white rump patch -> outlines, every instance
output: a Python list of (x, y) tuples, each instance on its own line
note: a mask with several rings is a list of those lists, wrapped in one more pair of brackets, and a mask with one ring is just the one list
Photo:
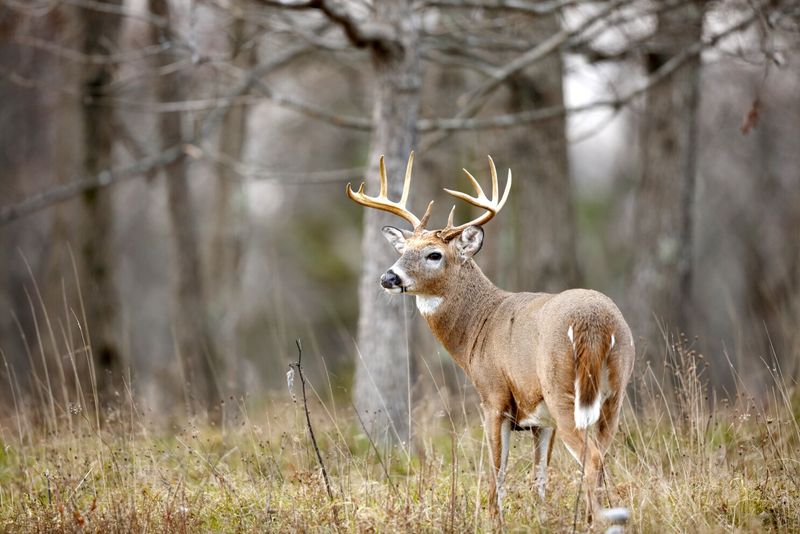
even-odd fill
[(570, 325), (567, 332), (567, 335), (570, 341), (573, 345), (574, 347), (574, 342), (573, 327), (574, 326)]
[(432, 314), (436, 311), (443, 301), (443, 297), (418, 295), (416, 297), (416, 305), (421, 314), (426, 316)]

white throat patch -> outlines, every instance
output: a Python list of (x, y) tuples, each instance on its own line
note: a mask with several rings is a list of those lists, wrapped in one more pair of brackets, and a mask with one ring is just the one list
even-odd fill
[(444, 300), (443, 297), (434, 296), (416, 295), (416, 304), (421, 314), (425, 316), (433, 314), (441, 304)]

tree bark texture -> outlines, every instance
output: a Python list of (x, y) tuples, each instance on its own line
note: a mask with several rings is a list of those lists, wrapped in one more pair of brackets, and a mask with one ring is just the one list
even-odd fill
[[(697, 116), (699, 95), (700, 59), (696, 58), (688, 61), (665, 80), (648, 91), (642, 127), (642, 174), (635, 196), (634, 263), (628, 293), (628, 319), (636, 336), (643, 339), (649, 353), (657, 361), (663, 358), (664, 337), (661, 331), (662, 326), (670, 336), (678, 330), (685, 331), (691, 286), (693, 208), (694, 204), (697, 143)], [(658, 26), (647, 59), (647, 69), (651, 73), (685, 48), (702, 38), (702, 9), (697, 3), (690, 4), (658, 14)]]
[[(217, 378), (224, 375), (209, 323), (208, 309), (202, 273), (201, 256), (198, 242), (197, 227), (188, 179), (188, 163), (186, 158), (180, 158), (164, 167), (168, 200), (168, 209), (174, 244), (174, 264), (176, 275), (175, 314), (175, 328), (176, 344), (193, 399), (193, 404), (204, 403), (212, 419), (219, 419), (221, 394)], [(186, 99), (186, 80), (181, 80), (178, 74), (162, 74), (156, 78), (156, 91), (159, 102), (177, 102)], [(159, 127), (162, 145), (165, 149), (182, 141), (182, 114), (177, 112), (159, 114)], [(148, 0), (150, 11), (164, 20), (170, 21), (169, 0)], [(169, 28), (159, 29), (152, 25), (152, 39), (155, 44), (169, 38)], [(170, 52), (163, 52), (158, 59), (158, 67), (162, 68), (177, 62), (178, 58)]]
[[(90, 340), (100, 400), (107, 400), (119, 383), (123, 366), (120, 340), (122, 336), (118, 322), (120, 301), (114, 278), (113, 226), (114, 222), (113, 191), (109, 188), (95, 188), (86, 191), (82, 196), (83, 212), (81, 217), (80, 246), (82, 290), (87, 322), (85, 328)], [(83, 67), (81, 113), (83, 136), (83, 172), (90, 176), (111, 168), (113, 163), (114, 109), (102, 100), (108, 97), (108, 88), (113, 80), (116, 67), (113, 62), (100, 63), (88, 63)], [(120, 34), (122, 17), (92, 9), (79, 9), (83, 28), (83, 53), (87, 56), (104, 55), (116, 52)], [(109, 4), (122, 5), (121, 0), (110, 0)]]
[[(517, 223), (514, 230), (514, 250), (519, 251), (514, 263), (516, 290), (557, 292), (579, 285), (579, 275), (577, 267), (574, 211), (568, 161), (566, 131), (566, 117), (562, 116), (532, 126), (516, 129), (510, 138), (517, 212)], [(563, 86), (563, 62), (560, 53), (553, 53), (534, 67), (511, 79), (509, 108), (512, 113), (543, 107), (564, 106)], [(525, 26), (532, 29), (537, 40), (544, 40), (561, 30), (556, 15), (538, 17)]]
[[(413, 301), (407, 298), (391, 298), (379, 287), (379, 277), (396, 261), (396, 253), (382, 235), (381, 228), (386, 225), (399, 226), (408, 225), (393, 215), (367, 208), (364, 214), (364, 231), (362, 245), (363, 262), (359, 288), (359, 313), (354, 401), (370, 432), (379, 440), (399, 440), (408, 443), (410, 435), (409, 418), (410, 357), (407, 350), (407, 334), (411, 321), (404, 308), (410, 312)], [(369, 167), (366, 178), (368, 194), (375, 195), (379, 189), (378, 159), (384, 154), (389, 184), (389, 197), (395, 200), (400, 199), (406, 162), (415, 141), (421, 94), (421, 70), (414, 18), (409, 0), (382, 0), (375, 3), (375, 12), (378, 20), (395, 28), (401, 47), (391, 49), (373, 48), (372, 53), (376, 82), (372, 120), (373, 131), (369, 153)]]

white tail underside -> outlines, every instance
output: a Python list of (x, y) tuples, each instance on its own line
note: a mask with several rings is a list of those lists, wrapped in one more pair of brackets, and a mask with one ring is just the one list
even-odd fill
[(594, 424), (599, 420), (601, 404), (602, 404), (603, 396), (599, 391), (593, 403), (587, 406), (581, 404), (580, 392), (578, 380), (576, 378), (575, 383), (575, 394), (574, 415), (576, 428), (580, 429), (584, 429)]

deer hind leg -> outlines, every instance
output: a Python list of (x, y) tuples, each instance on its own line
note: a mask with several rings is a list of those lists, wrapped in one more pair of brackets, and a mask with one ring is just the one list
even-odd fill
[[(601, 410), (600, 418), (598, 421), (596, 439), (598, 448), (603, 459), (611, 444), (618, 429), (619, 417), (622, 404), (620, 396), (614, 395), (606, 400)], [(599, 485), (601, 485), (601, 489), (607, 489), (607, 484), (604, 483), (605, 475), (604, 470), (601, 470), (599, 477)], [(610, 494), (605, 497), (610, 500)], [(609, 507), (611, 507), (610, 501), (608, 501)], [(606, 466), (603, 461), (602, 467)]]
[(534, 440), (534, 455), (535, 483), (537, 491), (541, 499), (544, 500), (547, 480), (547, 472), (554, 442), (553, 437), (555, 429), (548, 427), (532, 427), (532, 432)]
[(502, 501), (504, 494), (504, 485), (510, 440), (511, 421), (500, 410), (490, 409), (484, 409), (486, 435), (489, 443), (490, 455), (492, 461), (493, 475), (490, 479), (489, 488), (489, 505), (492, 515), (502, 518)]
[[(569, 451), (579, 464), (584, 460), (583, 471), (583, 485), (585, 492), (587, 511), (587, 517), (590, 523), (594, 514), (599, 508), (596, 491), (601, 483), (602, 467), (602, 453), (590, 436), (587, 441), (586, 430), (580, 430), (574, 427), (564, 430), (562, 426), (560, 430), (561, 439)], [(584, 452), (584, 445), (587, 446)]]

